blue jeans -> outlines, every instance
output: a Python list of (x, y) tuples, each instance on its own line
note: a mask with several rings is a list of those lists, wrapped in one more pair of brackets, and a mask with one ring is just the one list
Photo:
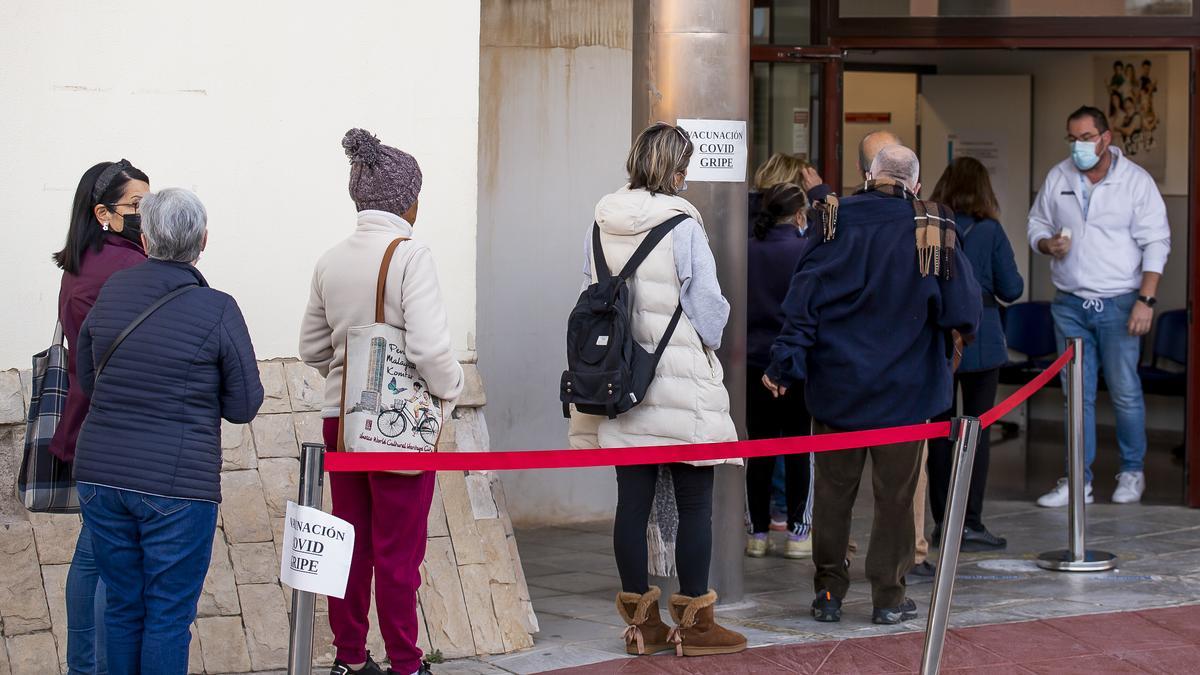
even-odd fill
[(90, 530), (85, 524), (81, 529), (65, 585), (65, 595), (68, 630), (66, 659), (69, 675), (107, 675), (105, 648), (104, 616), (106, 588), (100, 576), (94, 555)]
[(161, 497), (80, 482), (78, 486), (84, 521), (91, 531), (95, 558), (108, 589), (106, 619), (108, 668), (111, 675), (187, 675), (191, 625), (196, 616), (197, 604), (209, 565), (218, 507), (212, 502)]
[[(1141, 339), (1128, 333), (1128, 321), (1138, 293), (1131, 293), (1101, 300), (1086, 300), (1075, 295), (1058, 292), (1051, 308), (1060, 352), (1066, 349), (1066, 337), (1083, 337), (1084, 360), (1083, 364), (1084, 460), (1087, 481), (1092, 481), (1092, 466), (1096, 452), (1095, 405), (1099, 373), (1102, 369), (1114, 408), (1120, 459), (1120, 471), (1142, 471), (1147, 444), (1145, 426), (1145, 405), (1138, 370)], [(1062, 378), (1065, 386), (1066, 371)]]

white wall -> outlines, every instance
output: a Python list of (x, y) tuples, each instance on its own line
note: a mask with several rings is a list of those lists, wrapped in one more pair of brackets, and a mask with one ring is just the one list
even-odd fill
[[(479, 248), (479, 364), (488, 392), (486, 415), (493, 448), (506, 450), (560, 448), (566, 445), (566, 426), (558, 399), (559, 378), (565, 365), (565, 326), (582, 282), (583, 244), (598, 198), (622, 185), (624, 160), (630, 143), (632, 73), (629, 0), (484, 0), (481, 34)], [(510, 472), (503, 474), (510, 516), (519, 526), (610, 518), (615, 504), (615, 481), (611, 467), (577, 470)]]
[(312, 265), (321, 252), (354, 229), (354, 207), (347, 194), (348, 165), (339, 143), (344, 131), (358, 125), (416, 156), (425, 172), (417, 234), (435, 250), (456, 348), (466, 348), (475, 324), (475, 241), (479, 1), (312, 3), (216, 0), (202, 3), (86, 2), (79, 0), (0, 3), (0, 23), (6, 30), (0, 45), (0, 143), (6, 160), (0, 164), (0, 203), (4, 204), (7, 244), (0, 248), (0, 274), (5, 287), (0, 308), (0, 369), (29, 366), (29, 355), (45, 347), (53, 328), (60, 274), (48, 258), (64, 240), (72, 197), (81, 174), (95, 162), (128, 158), (150, 175), (153, 188), (180, 186), (195, 190), (209, 208), (211, 245), (198, 266), (213, 286), (234, 294), (246, 315), (259, 357), (295, 356), (299, 322), (307, 297)]

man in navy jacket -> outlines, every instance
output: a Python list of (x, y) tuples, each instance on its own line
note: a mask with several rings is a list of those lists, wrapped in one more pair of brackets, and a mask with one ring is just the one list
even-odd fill
[[(841, 201), (832, 226), (800, 262), (784, 306), (786, 318), (763, 383), (777, 395), (796, 382), (806, 382), (806, 397), (818, 434), (923, 423), (949, 407), (952, 393), (953, 330), (967, 337), (976, 331), (982, 310), (981, 294), (968, 261), (955, 245), (954, 222), (921, 217), (914, 193), (919, 191), (919, 164), (915, 153), (899, 144), (882, 148), (874, 159), (864, 190)], [(905, 596), (904, 575), (913, 565), (915, 536), (913, 508), (921, 457), (921, 442), (817, 454), (814, 507), (815, 619), (838, 622), (850, 579), (843, 563), (849, 541), (852, 509), (868, 452), (872, 456), (875, 512), (866, 569), (872, 588), (875, 623), (896, 623), (917, 617), (915, 603)]]

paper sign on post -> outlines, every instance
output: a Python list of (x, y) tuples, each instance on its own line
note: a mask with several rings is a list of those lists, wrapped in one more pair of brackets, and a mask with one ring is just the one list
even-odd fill
[(295, 589), (343, 599), (347, 584), (354, 544), (354, 527), (346, 521), (316, 509), (298, 505), (290, 500), (287, 504), (280, 576), (282, 582)]
[(699, 182), (744, 182), (746, 178), (747, 154), (747, 123), (742, 120), (721, 120), (679, 119), (676, 124), (685, 131), (693, 142), (695, 148), (688, 167), (687, 180)]

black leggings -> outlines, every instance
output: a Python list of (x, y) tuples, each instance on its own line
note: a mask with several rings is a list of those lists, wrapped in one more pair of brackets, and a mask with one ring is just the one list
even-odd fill
[[(699, 597), (707, 593), (712, 544), (712, 502), (714, 471), (712, 466), (700, 467), (676, 463), (670, 464), (679, 519), (675, 556), (681, 595)], [(648, 579), (647, 525), (653, 504), (659, 465), (616, 466), (618, 497), (613, 537), (615, 557), (624, 592), (643, 594), (649, 590)]]
[[(749, 439), (754, 440), (811, 435), (811, 421), (804, 398), (804, 382), (789, 388), (787, 394), (777, 399), (761, 384), (763, 370), (747, 368), (747, 426)], [(788, 530), (794, 534), (807, 534), (811, 521), (811, 515), (808, 511), (811, 468), (811, 454), (790, 454), (784, 455)], [(768, 533), (770, 522), (770, 503), (776, 456), (749, 458), (746, 475), (748, 504), (753, 533)]]
[[(957, 389), (962, 388), (962, 415), (978, 417), (994, 406), (998, 385), (998, 368), (981, 372), (959, 373), (954, 377), (955, 397), (951, 409), (936, 417), (934, 421), (948, 420), (954, 416), (957, 405)], [(927, 463), (931, 511), (935, 521), (940, 526), (943, 522), (947, 504), (953, 457), (953, 445), (948, 439), (936, 439), (929, 442)], [(989, 432), (985, 429), (980, 435), (973, 466), (968, 497), (965, 524), (973, 529), (983, 529), (982, 512), (990, 459)]]

